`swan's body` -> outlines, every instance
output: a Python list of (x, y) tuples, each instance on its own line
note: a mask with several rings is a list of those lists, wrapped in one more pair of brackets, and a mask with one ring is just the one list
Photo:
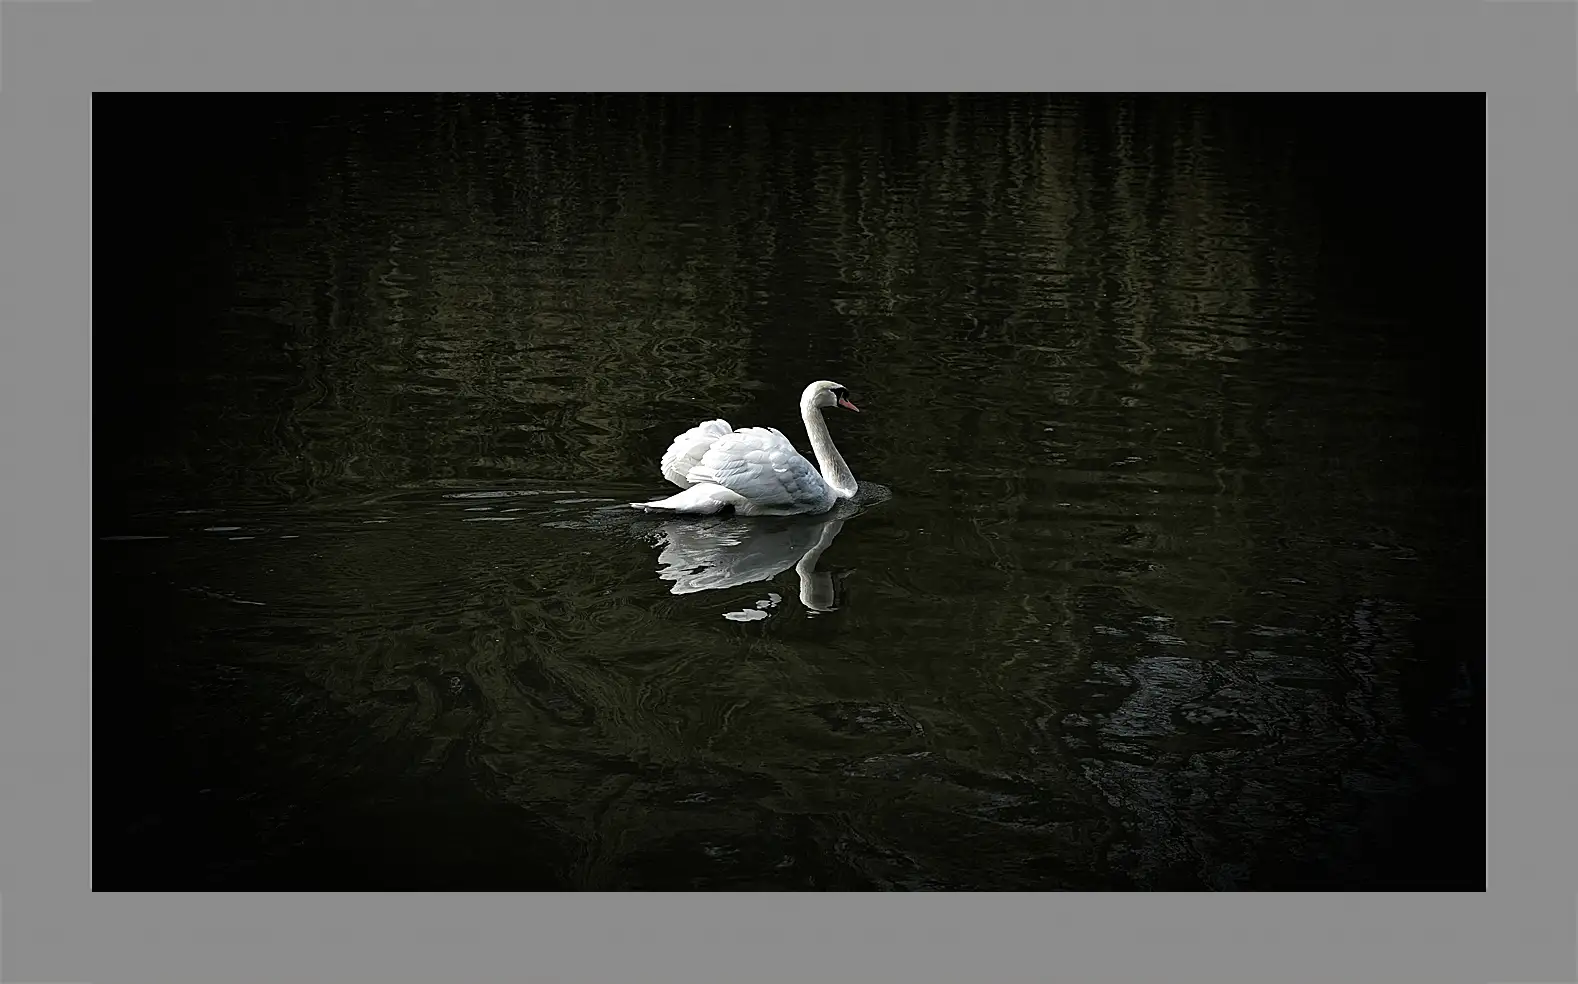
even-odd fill
[(841, 385), (826, 380), (813, 383), (803, 391), (799, 407), (818, 464), (814, 466), (775, 428), (752, 427), (735, 430), (723, 419), (709, 420), (677, 436), (661, 459), (663, 476), (683, 491), (666, 499), (629, 505), (646, 511), (706, 515), (732, 508), (738, 516), (825, 513), (840, 500), (853, 497), (859, 485), (834, 445), (821, 412), (823, 407), (840, 407), (858, 412)]

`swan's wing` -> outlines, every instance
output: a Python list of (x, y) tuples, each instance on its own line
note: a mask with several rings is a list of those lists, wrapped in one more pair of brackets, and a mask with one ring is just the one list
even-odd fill
[(704, 422), (688, 430), (676, 437), (661, 459), (661, 470), (664, 477), (681, 488), (687, 488), (694, 483), (686, 479), (686, 474), (700, 462), (707, 451), (717, 440), (732, 433), (732, 428), (726, 420), (716, 419)]
[(690, 469), (684, 477), (691, 483), (709, 482), (719, 484), (759, 505), (789, 507), (822, 498), (827, 494), (827, 487), (811, 463), (800, 454), (783, 434), (774, 428), (753, 427), (740, 429), (716, 440), (703, 454), (699, 463)]

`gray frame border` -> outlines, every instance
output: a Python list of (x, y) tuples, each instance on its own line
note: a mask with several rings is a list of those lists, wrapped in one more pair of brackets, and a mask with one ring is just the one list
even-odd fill
[[(546, 982), (799, 980), (1320, 981), (1546, 982), (1578, 980), (1578, 877), (1572, 778), (1574, 663), (1552, 617), (1571, 599), (1571, 521), (1563, 508), (1574, 470), (1559, 428), (1572, 410), (1574, 228), (1578, 228), (1577, 6), (1472, 0), (1247, 2), (1184, 0), (1079, 5), (1039, 14), (997, 3), (982, 10), (858, 0), (833, 8), (691, 3), (687, 12), (599, 0), (538, 11), (500, 1), (335, 0), (9, 2), (0, 13), (0, 433), (4, 433), (4, 675), (0, 687), (1, 980), (128, 982), (524, 980)], [(854, 89), (1486, 91), (1488, 476), (1487, 634), (1497, 642), (1489, 700), (1488, 893), (1462, 895), (1073, 895), (761, 896), (519, 895), (91, 894), (90, 524), (91, 326), (91, 93), (96, 90), (667, 90)], [(100, 330), (121, 330), (106, 298)]]

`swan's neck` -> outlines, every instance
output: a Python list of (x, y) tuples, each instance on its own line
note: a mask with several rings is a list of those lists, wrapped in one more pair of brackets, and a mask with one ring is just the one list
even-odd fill
[(818, 468), (825, 482), (842, 498), (853, 498), (857, 489), (857, 481), (834, 444), (820, 408), (808, 403), (802, 403), (802, 417), (815, 455)]

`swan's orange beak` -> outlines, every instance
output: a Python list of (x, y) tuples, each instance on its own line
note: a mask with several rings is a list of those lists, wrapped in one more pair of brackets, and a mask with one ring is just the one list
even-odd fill
[(838, 397), (838, 405), (845, 409), (856, 412), (860, 412), (857, 406), (847, 399), (843, 397)]

